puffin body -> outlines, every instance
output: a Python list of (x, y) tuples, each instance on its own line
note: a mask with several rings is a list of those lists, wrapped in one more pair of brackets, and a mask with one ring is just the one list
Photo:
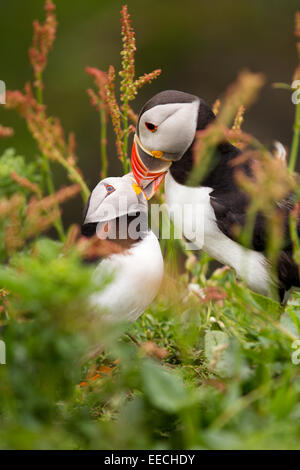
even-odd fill
[(163, 275), (163, 259), (159, 243), (153, 232), (148, 229), (148, 215), (147, 200), (138, 187), (132, 173), (122, 177), (106, 178), (99, 183), (92, 192), (86, 208), (82, 228), (82, 234), (89, 237), (97, 234), (99, 238), (103, 238), (113, 241), (120, 247), (120, 253), (112, 254), (103, 259), (99, 260), (94, 274), (96, 282), (108, 274), (112, 274), (112, 281), (99, 292), (94, 294), (91, 299), (92, 305), (98, 306), (104, 310), (106, 318), (110, 321), (135, 321), (153, 301), (159, 289)]
[[(197, 228), (199, 241), (194, 239), (190, 240), (198, 249), (202, 249), (215, 259), (221, 263), (233, 267), (240, 278), (244, 279), (248, 286), (255, 291), (264, 295), (271, 295), (271, 279), (267, 260), (263, 254), (249, 249), (245, 248), (224, 234), (219, 228), (217, 222), (215, 213), (211, 204), (211, 196), (212, 188), (205, 187), (193, 188), (178, 184), (169, 171), (165, 180), (165, 188), (166, 202), (170, 218), (176, 223), (176, 208), (180, 208), (180, 204), (192, 204), (199, 207), (199, 211), (192, 211), (192, 215), (196, 220), (190, 220), (191, 211), (187, 213), (189, 220), (183, 220), (182, 228), (184, 237), (188, 240), (190, 239), (189, 232), (185, 230), (191, 225), (195, 227), (198, 222)], [(201, 220), (203, 224), (201, 227)]]
[(251, 175), (251, 165), (249, 160), (234, 167), (230, 163), (241, 154), (240, 150), (226, 140), (217, 146), (208, 170), (202, 181), (194, 187), (188, 186), (189, 177), (193, 169), (193, 154), (196, 132), (205, 128), (214, 120), (215, 115), (205, 101), (196, 96), (181, 92), (169, 90), (159, 93), (146, 103), (140, 113), (132, 153), (132, 168), (137, 181), (143, 189), (147, 198), (152, 196), (166, 174), (165, 185), (166, 201), (170, 216), (175, 221), (174, 213), (185, 205), (190, 205), (195, 208), (182, 221), (182, 233), (185, 238), (190, 239), (185, 232), (189, 230), (192, 222), (196, 224), (198, 236), (192, 242), (200, 249), (204, 250), (217, 260), (234, 268), (238, 276), (244, 280), (250, 288), (261, 294), (271, 296), (275, 286), (278, 290), (281, 301), (290, 287), (300, 287), (298, 268), (292, 257), (292, 245), (289, 234), (289, 214), (293, 207), (292, 202), (278, 201), (278, 208), (285, 219), (285, 237), (283, 249), (279, 254), (277, 264), (277, 280), (271, 273), (273, 268), (265, 255), (267, 241), (265, 216), (261, 213), (257, 214), (250, 248), (244, 248), (237, 239), (235, 232), (236, 225), (243, 228), (246, 223), (248, 206), (250, 202), (248, 197), (237, 184), (234, 175), (235, 167), (243, 170), (247, 175)]

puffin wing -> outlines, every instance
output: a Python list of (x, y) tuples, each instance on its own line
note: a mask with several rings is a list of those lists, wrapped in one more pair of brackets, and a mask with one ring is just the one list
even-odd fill
[[(224, 193), (219, 194), (214, 190), (210, 195), (211, 206), (213, 207), (218, 227), (225, 235), (235, 241), (240, 242), (239, 235), (246, 225), (247, 221), (247, 213), (249, 206), (249, 200), (245, 193), (237, 191), (236, 187), (234, 192)], [(277, 202), (275, 209), (283, 214), (284, 222), (284, 238), (282, 246), (282, 250), (290, 251), (292, 247), (289, 228), (289, 215), (294, 206), (294, 199), (293, 195), (289, 195), (286, 199)], [(258, 212), (254, 223), (251, 248), (257, 251), (265, 251), (267, 241), (266, 230), (266, 219), (268, 215)], [(298, 234), (300, 237), (300, 218), (298, 224)]]
[[(210, 195), (210, 202), (215, 214), (218, 227), (226, 236), (235, 241), (240, 243), (240, 235), (247, 223), (247, 210), (249, 205), (249, 201), (246, 195), (240, 192), (237, 196), (237, 193), (235, 189), (234, 193), (216, 194), (214, 190)], [(259, 252), (264, 251), (266, 246), (265, 218), (262, 213), (258, 213), (254, 225), (251, 243), (251, 248)]]

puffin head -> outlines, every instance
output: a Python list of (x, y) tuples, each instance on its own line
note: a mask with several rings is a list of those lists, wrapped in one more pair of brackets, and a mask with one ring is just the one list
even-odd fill
[[(128, 173), (122, 177), (109, 177), (104, 179), (99, 182), (92, 192), (85, 208), (81, 231), (83, 235), (90, 237), (96, 234), (101, 239), (105, 238), (112, 240), (129, 239), (136, 240), (143, 237), (148, 231), (148, 210), (147, 201), (142, 190), (137, 184), (132, 173)], [(136, 224), (130, 230), (130, 223), (137, 219), (140, 225)]]
[(195, 138), (196, 131), (205, 128), (215, 116), (205, 101), (194, 95), (179, 91), (167, 90), (157, 94), (146, 103), (140, 112), (132, 150), (131, 162), (134, 176), (146, 195), (147, 199), (151, 198), (164, 178), (167, 171), (173, 162), (180, 160), (191, 145)]

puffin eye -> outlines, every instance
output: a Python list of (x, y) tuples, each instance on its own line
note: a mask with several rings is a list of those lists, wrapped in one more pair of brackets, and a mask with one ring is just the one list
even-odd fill
[(107, 195), (115, 191), (115, 188), (111, 185), (107, 184), (109, 185), (105, 185), (107, 193)]
[(152, 123), (148, 122), (146, 122), (145, 125), (148, 130), (152, 132), (155, 132), (156, 131), (158, 126)]

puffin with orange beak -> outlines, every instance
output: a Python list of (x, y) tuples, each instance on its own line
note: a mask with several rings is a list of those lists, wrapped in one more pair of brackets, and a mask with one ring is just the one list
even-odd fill
[(158, 239), (148, 226), (148, 208), (147, 201), (143, 193), (136, 183), (132, 172), (122, 177), (112, 177), (106, 178), (99, 182), (92, 192), (86, 207), (81, 230), (83, 236), (90, 237), (96, 235), (101, 239), (112, 240), (119, 248), (119, 252), (97, 261), (95, 269), (95, 280), (101, 283), (104, 276), (108, 274), (112, 274), (112, 281), (98, 293), (94, 294), (91, 300), (92, 304), (103, 309), (108, 321), (135, 321), (153, 301), (159, 289), (163, 275), (163, 259)]
[[(196, 132), (206, 128), (215, 118), (214, 113), (204, 100), (194, 95), (178, 91), (168, 90), (157, 94), (145, 104), (140, 113), (132, 150), (132, 169), (137, 182), (149, 200), (165, 178), (165, 189), (166, 203), (170, 216), (176, 224), (176, 212), (185, 205), (191, 205), (195, 210), (189, 211), (187, 216), (177, 218), (181, 223), (180, 229), (183, 237), (187, 238), (187, 228), (196, 222), (197, 230), (202, 233), (192, 241), (197, 249), (202, 249), (221, 263), (232, 267), (251, 289), (261, 294), (272, 297), (276, 287), (281, 301), (284, 301), (285, 295), (292, 287), (300, 287), (298, 268), (293, 259), (292, 243), (290, 239), (288, 226), (289, 214), (294, 205), (292, 201), (278, 201), (278, 206), (286, 222), (285, 244), (277, 259), (277, 280), (272, 275), (272, 267), (265, 254), (267, 239), (265, 217), (261, 212), (257, 214), (252, 239), (251, 248), (244, 247), (236, 237), (234, 226), (245, 227), (249, 201), (248, 197), (238, 186), (234, 177), (234, 168), (231, 162), (242, 152), (228, 141), (221, 142), (215, 150), (210, 167), (203, 180), (194, 188), (187, 185), (190, 175), (193, 170), (193, 154)], [(238, 165), (249, 175), (249, 161)], [(300, 223), (297, 229), (300, 235)]]

